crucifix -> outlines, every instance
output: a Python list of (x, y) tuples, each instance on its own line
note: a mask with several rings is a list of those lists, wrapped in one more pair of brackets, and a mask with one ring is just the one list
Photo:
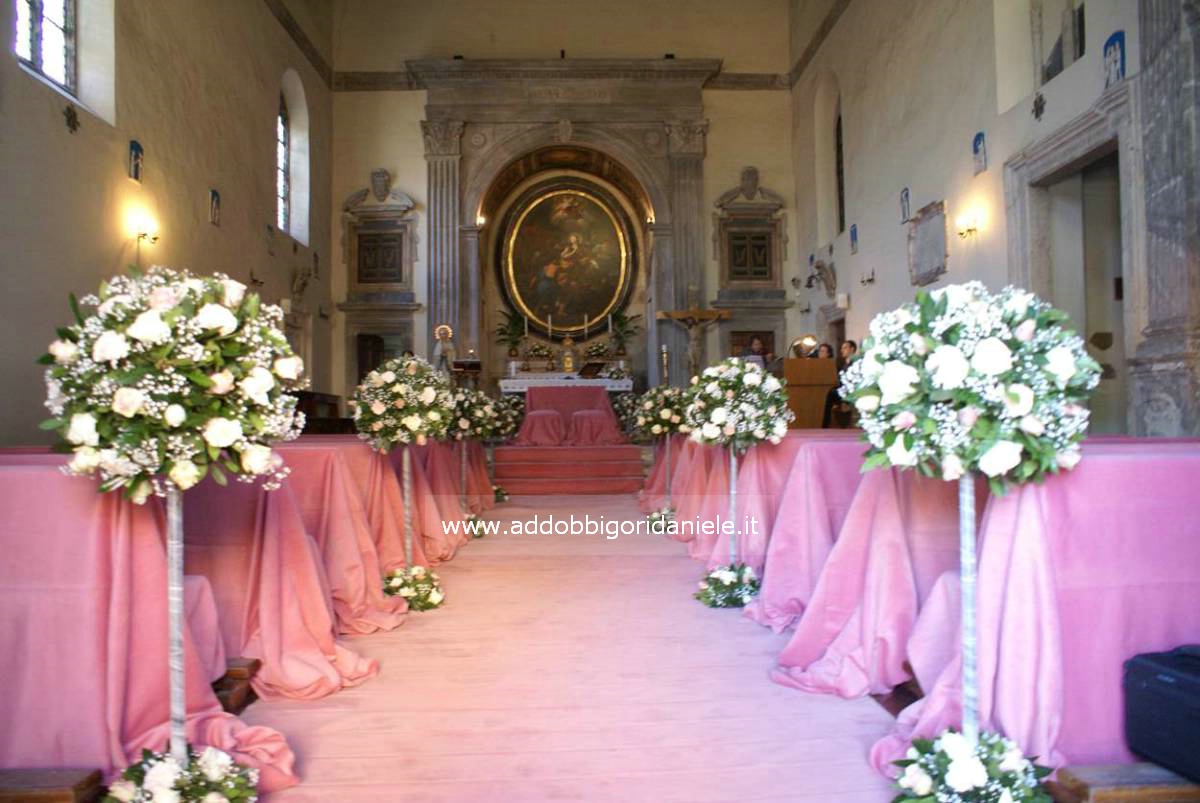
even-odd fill
[(708, 327), (719, 321), (730, 319), (731, 313), (727, 310), (700, 309), (695, 303), (689, 309), (657, 312), (656, 316), (657, 320), (669, 320), (685, 329), (688, 337), (688, 363), (690, 376), (696, 376), (700, 374), (704, 334)]

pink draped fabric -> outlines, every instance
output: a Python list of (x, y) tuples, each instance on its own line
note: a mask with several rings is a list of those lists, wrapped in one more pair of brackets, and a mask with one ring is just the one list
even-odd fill
[(744, 611), (747, 617), (780, 633), (799, 620), (810, 600), (858, 486), (865, 446), (856, 439), (807, 439), (797, 450), (790, 470), (779, 491), (780, 499), (764, 562), (760, 592)]
[(491, 479), (488, 471), (486, 451), (482, 443), (475, 441), (470, 441), (465, 444), (468, 451), (468, 487), (467, 502), (472, 513), (481, 513), (494, 508), (496, 503)]
[(193, 574), (184, 577), (184, 599), (186, 625), (191, 635), (204, 676), (213, 683), (223, 677), (227, 670), (227, 658), (223, 639), (221, 635), (219, 614), (212, 587), (207, 578), (201, 575)]
[(561, 414), (554, 410), (540, 410), (538, 411), (526, 411), (520, 428), (514, 441), (514, 445), (525, 446), (561, 446), (566, 438), (566, 425)]
[(251, 682), (257, 694), (264, 699), (316, 699), (362, 682), (378, 673), (378, 663), (360, 656), (336, 642), (333, 612), (322, 575), (320, 554), (306, 530), (289, 483), (270, 493), (257, 485), (233, 483), (223, 488), (208, 480), (185, 493), (186, 558), (189, 569), (205, 575), (213, 585), (218, 604), (224, 646), (229, 654), (259, 659), (263, 664)]
[(453, 559), (461, 540), (461, 535), (447, 533), (419, 452), (420, 447), (397, 446), (388, 455), (397, 479), (402, 481), (403, 449), (412, 448), (410, 464), (412, 475), (412, 484), (414, 523), (414, 544), (420, 538), (428, 566)]
[[(940, 574), (957, 566), (958, 545), (957, 484), (926, 478), (913, 471), (889, 469), (868, 472), (862, 478), (838, 536), (807, 607), (788, 646), (781, 652), (772, 680), (810, 692), (832, 693), (847, 698), (886, 692), (909, 678), (906, 647), (922, 605)], [(977, 499), (982, 504), (986, 496), (981, 482)]]
[[(606, 390), (601, 387), (580, 387), (554, 386), (529, 388), (526, 394), (526, 415), (516, 440), (517, 445), (559, 445), (546, 443), (541, 440), (550, 434), (543, 417), (530, 414), (545, 410), (553, 410), (559, 413), (566, 431), (560, 441), (580, 446), (587, 445), (611, 445), (625, 442)], [(585, 425), (586, 431), (575, 432), (574, 413), (583, 410), (592, 410), (600, 414), (600, 420), (590, 421)]]
[[(1136, 654), (1200, 641), (1200, 524), (1193, 499), (1200, 484), (1200, 443), (1096, 440), (1084, 444), (1083, 459), (1073, 471), (992, 499), (981, 531), (979, 594), (980, 717), (989, 729), (1001, 731), (1047, 764), (1102, 764), (1133, 760), (1124, 745), (1121, 681), (1124, 661)], [(941, 633), (940, 640), (929, 635), (909, 642), (914, 664), (930, 675), (941, 665), (936, 681), (923, 685), (927, 696), (902, 712), (893, 733), (873, 746), (870, 762), (882, 771), (907, 748), (910, 738), (929, 736), (960, 722), (957, 583), (949, 576), (939, 604), (927, 606), (917, 632)]]
[[(112, 494), (98, 494), (95, 481), (64, 476), (53, 461), (41, 458), (24, 464), (10, 456), (0, 462), (0, 630), (5, 648), (0, 654), (0, 680), (6, 692), (0, 720), (0, 767), (98, 767), (111, 774), (138, 758), (143, 748), (164, 750), (168, 736), (168, 700), (166, 566), (160, 524), (152, 508), (135, 506)], [(230, 753), (238, 761), (261, 770), (261, 789), (280, 789), (299, 782), (293, 771), (294, 757), (283, 736), (270, 728), (251, 727), (221, 710), (189, 632), (185, 634), (189, 740), (196, 746), (212, 745)]]
[(606, 413), (599, 410), (580, 410), (573, 413), (568, 425), (568, 431), (565, 445), (584, 446), (609, 445), (617, 445), (625, 443), (626, 439), (614, 425), (615, 420), (611, 412)]
[[(655, 446), (654, 459), (643, 489), (639, 495), (639, 506), (645, 512), (660, 509), (666, 504), (666, 491), (668, 479), (666, 470), (664, 442), (660, 440)], [(689, 450), (689, 440), (687, 434), (675, 434), (671, 440), (671, 466), (672, 482), (679, 476), (680, 468), (689, 462), (685, 452)]]
[(289, 479), (302, 513), (305, 527), (316, 543), (324, 568), (339, 632), (352, 634), (394, 629), (403, 623), (406, 606), (402, 598), (384, 596), (382, 583), (383, 571), (372, 535), (364, 499), (340, 447), (323, 443), (302, 441), (280, 445), (278, 449), (291, 471)]
[[(437, 508), (440, 520), (444, 522), (459, 522), (464, 521), (462, 506), (460, 457), (452, 443), (432, 442), (424, 446), (413, 447), (414, 457), (420, 461), (429, 485), (430, 497)], [(471, 539), (463, 527), (456, 536), (456, 549)]]

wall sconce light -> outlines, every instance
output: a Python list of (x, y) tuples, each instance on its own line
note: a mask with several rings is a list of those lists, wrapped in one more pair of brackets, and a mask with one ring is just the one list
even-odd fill
[(973, 211), (969, 211), (958, 217), (955, 222), (958, 235), (963, 239), (978, 234), (979, 228), (979, 216), (977, 212)]
[(865, 286), (870, 284), (874, 284), (876, 280), (875, 275), (875, 271), (873, 268), (870, 273), (860, 275), (859, 280), (860, 285)]
[(647, 225), (654, 225), (655, 221), (655, 218), (653, 214), (649, 214), (646, 218)]
[(486, 224), (486, 217), (482, 215), (477, 215), (476, 220), (476, 224), (479, 228)]
[(249, 278), (249, 283), (251, 287), (257, 288), (261, 288), (264, 284), (263, 280), (256, 277), (254, 273), (253, 268), (251, 268)]
[(807, 302), (805, 306), (797, 311), (800, 314), (808, 314), (812, 311), (811, 302)]

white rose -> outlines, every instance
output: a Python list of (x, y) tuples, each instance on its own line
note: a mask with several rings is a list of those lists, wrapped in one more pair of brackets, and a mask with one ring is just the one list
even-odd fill
[(208, 330), (217, 330), (223, 336), (231, 334), (237, 330), (238, 322), (237, 316), (227, 308), (219, 304), (210, 303), (201, 307), (195, 318), (197, 324), (202, 328)]
[(428, 412), (427, 417), (431, 422), (437, 422), (441, 420), (441, 413), (435, 410), (433, 410)]
[(155, 763), (147, 770), (142, 783), (144, 789), (154, 794), (162, 790), (171, 790), (180, 776), (180, 768), (172, 758), (166, 758)]
[(998, 477), (1020, 465), (1022, 448), (1020, 444), (1009, 441), (998, 441), (979, 457), (978, 464), (981, 471), (989, 477)]
[(202, 799), (201, 803), (229, 803), (228, 798), (218, 792), (210, 792)]
[(413, 414), (402, 419), (402, 424), (411, 431), (416, 431), (422, 426), (422, 420), (420, 416)]
[(244, 297), (247, 288), (245, 284), (233, 279), (226, 278), (220, 280), (223, 292), (223, 302), (225, 306), (232, 308), (236, 308), (240, 306)]
[(935, 749), (946, 754), (952, 761), (969, 759), (974, 756), (974, 748), (964, 735), (958, 732), (948, 731), (941, 736), (935, 744)]
[(122, 387), (115, 392), (111, 407), (114, 412), (127, 418), (131, 418), (139, 413), (145, 401), (145, 395), (135, 388)]
[(382, 375), (373, 372), (367, 376), (366, 381), (373, 387), (381, 387), (386, 383)]
[(194, 486), (199, 481), (200, 471), (197, 465), (191, 461), (187, 460), (182, 460), (174, 463), (169, 470), (168, 475), (171, 481), (181, 490), (186, 490)]
[(141, 481), (132, 489), (129, 498), (132, 503), (138, 505), (143, 505), (147, 500), (153, 491), (153, 487), (151, 483), (147, 481)]
[(1073, 352), (1067, 346), (1057, 346), (1046, 353), (1047, 362), (1046, 369), (1054, 378), (1059, 387), (1065, 387), (1076, 372), (1076, 364)]
[(880, 405), (880, 399), (878, 395), (870, 394), (858, 398), (854, 403), (856, 408), (862, 413), (871, 413), (878, 409)]
[(868, 350), (862, 357), (862, 371), (865, 377), (869, 378), (873, 378), (879, 375), (882, 371), (886, 353), (882, 348), (876, 346)]
[(161, 311), (170, 309), (178, 304), (181, 296), (180, 291), (176, 288), (172, 286), (161, 286), (153, 289), (149, 295), (148, 301), (150, 309)]
[(662, 430), (662, 426), (656, 423), (651, 428), (651, 432), (656, 435), (661, 434)]
[(438, 605), (444, 598), (443, 592), (435, 588), (429, 592), (428, 599), (431, 604)]
[(957, 454), (950, 453), (944, 456), (941, 463), (942, 480), (951, 481), (959, 479), (965, 473), (965, 468), (961, 460)]
[(375, 415), (382, 415), (386, 409), (386, 405), (382, 402), (377, 400), (372, 403), (370, 407), (371, 412)]
[(66, 437), (69, 442), (78, 445), (95, 446), (99, 443), (95, 417), (89, 413), (76, 413), (71, 416)]
[(743, 377), (743, 384), (749, 387), (755, 387), (761, 385), (762, 381), (762, 377), (760, 373), (756, 371), (748, 371)]
[(127, 306), (132, 306), (133, 302), (132, 297), (126, 294), (119, 294), (110, 297), (100, 304), (97, 308), (97, 313), (102, 317), (107, 317), (113, 312), (118, 305)]
[(121, 803), (132, 803), (137, 794), (137, 787), (132, 781), (121, 779), (113, 782), (108, 789), (108, 795)]
[(235, 379), (233, 374), (227, 369), (223, 369), (222, 371), (211, 374), (209, 378), (213, 383), (208, 392), (214, 395), (225, 395), (232, 391), (235, 385)]
[(1031, 342), (1035, 336), (1036, 330), (1036, 321), (1033, 319), (1027, 319), (1018, 325), (1014, 331), (1014, 335), (1018, 341), (1025, 342)]
[(1016, 803), (1009, 789), (1007, 788), (1003, 788), (997, 800), (997, 803)]
[(960, 388), (966, 379), (970, 369), (970, 365), (962, 351), (954, 345), (940, 345), (930, 354), (925, 363), (926, 371), (930, 373), (932, 384), (938, 388), (948, 390)]
[(1034, 391), (1026, 385), (1019, 383), (1014, 383), (1006, 386), (1003, 402), (1006, 410), (1011, 417), (1018, 418), (1026, 415), (1032, 410), (1034, 402)]
[(69, 364), (73, 362), (77, 359), (79, 350), (77, 345), (71, 341), (63, 340), (56, 340), (49, 345), (49, 352), (58, 364)]
[(164, 422), (170, 427), (174, 428), (183, 424), (186, 419), (186, 412), (185, 408), (178, 404), (171, 404), (166, 408), (163, 417)]
[(130, 326), (126, 330), (127, 335), (145, 344), (157, 344), (169, 339), (171, 335), (171, 327), (162, 318), (158, 310), (150, 309), (138, 315)]
[(768, 392), (773, 393), (779, 390), (782, 387), (779, 381), (774, 375), (767, 375), (763, 383), (763, 388)]
[(275, 386), (275, 380), (271, 373), (263, 367), (255, 367), (238, 384), (244, 395), (259, 405), (265, 406), (269, 404), (268, 392)]
[(919, 356), (924, 356), (928, 351), (928, 345), (924, 335), (918, 332), (910, 333), (909, 340), (913, 352)]
[(1073, 445), (1056, 456), (1056, 462), (1059, 467), (1065, 470), (1071, 470), (1077, 465), (1081, 458), (1081, 453), (1078, 445)]
[(1041, 436), (1045, 430), (1045, 425), (1038, 417), (1031, 415), (1027, 415), (1022, 418), (1019, 424), (1021, 430), (1035, 437)]
[(296, 356), (291, 356), (274, 360), (273, 368), (274, 372), (280, 377), (287, 380), (297, 380), (303, 371), (303, 362), (300, 357)]
[(887, 448), (886, 453), (888, 459), (891, 465), (901, 467), (909, 467), (917, 465), (917, 456), (916, 451), (905, 446), (904, 437), (897, 437), (891, 446)]
[(954, 791), (962, 793), (978, 787), (985, 787), (988, 781), (988, 775), (986, 767), (977, 757), (971, 757), (953, 760), (946, 772), (945, 781)]
[(210, 445), (217, 448), (222, 448), (230, 446), (242, 437), (243, 431), (241, 422), (221, 417), (216, 417), (208, 421), (205, 425), (202, 432), (203, 439)]
[(947, 311), (952, 310), (969, 302), (973, 297), (972, 293), (965, 285), (950, 285), (945, 287), (934, 290), (931, 294), (935, 301), (940, 301), (944, 296), (947, 300)]
[(915, 763), (907, 766), (904, 773), (898, 781), (898, 786), (911, 790), (917, 797), (924, 797), (931, 793), (933, 786), (933, 780), (924, 769)]
[(669, 409), (664, 409), (660, 411), (659, 417), (663, 420), (671, 420), (672, 414)]
[(718, 407), (712, 411), (710, 419), (713, 424), (720, 425), (724, 424), (728, 419), (728, 410), (723, 407)]
[(388, 370), (379, 375), (379, 379), (381, 380), (381, 384), (388, 384), (395, 381), (396, 375), (394, 371)]
[(1005, 750), (998, 767), (1001, 772), (1015, 773), (1022, 772), (1026, 769), (1028, 762), (1020, 749), (1014, 745)]
[(98, 451), (90, 446), (81, 446), (75, 450), (72, 458), (69, 463), (69, 468), (73, 473), (84, 474), (89, 473), (94, 470), (100, 464), (100, 456)]
[(94, 342), (92, 350), (92, 359), (98, 362), (104, 362), (115, 363), (129, 355), (129, 345), (125, 336), (117, 332), (105, 331)]
[(419, 400), (422, 404), (427, 405), (432, 404), (435, 400), (437, 396), (436, 390), (431, 386), (425, 386), (422, 390), (419, 396)]
[(399, 591), (399, 595), (405, 598), (415, 596), (416, 592), (413, 588), (409, 587), (404, 587)]
[(916, 369), (909, 365), (898, 361), (890, 361), (884, 365), (877, 382), (882, 394), (881, 403), (887, 405), (900, 402), (912, 395), (915, 391), (920, 378)]
[(719, 426), (710, 422), (706, 422), (701, 428), (700, 433), (702, 439), (711, 441), (716, 440), (721, 436), (721, 430)]
[(978, 373), (985, 376), (997, 376), (1010, 370), (1012, 366), (1012, 354), (1007, 345), (997, 337), (988, 337), (978, 343), (971, 358), (971, 367)]
[(1004, 302), (1004, 310), (1006, 314), (1017, 316), (1023, 316), (1027, 313), (1028, 308), (1034, 297), (1033, 294), (1023, 291), (1013, 291)]
[(245, 472), (251, 475), (260, 475), (267, 472), (273, 467), (273, 453), (270, 447), (258, 444), (249, 444), (240, 451), (240, 465)]

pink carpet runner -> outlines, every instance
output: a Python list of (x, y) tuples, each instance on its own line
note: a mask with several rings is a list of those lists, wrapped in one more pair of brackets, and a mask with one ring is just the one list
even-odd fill
[[(267, 801), (633, 801), (704, 803), (710, 801), (806, 801), (826, 803), (873, 803), (891, 800), (888, 784), (868, 767), (869, 745), (890, 730), (894, 721), (873, 702), (799, 693), (770, 682), (767, 675), (786, 639), (746, 621), (739, 611), (711, 611), (691, 599), (700, 568), (677, 542), (653, 536), (488, 535), (439, 569), (449, 598), (445, 608), (411, 616), (401, 630), (348, 639), (356, 651), (381, 663), (380, 677), (319, 701), (256, 702), (242, 718), (283, 731), (295, 752), (302, 785), (267, 797)], [(517, 497), (484, 516), (505, 523), (554, 516), (641, 520), (632, 496)]]

